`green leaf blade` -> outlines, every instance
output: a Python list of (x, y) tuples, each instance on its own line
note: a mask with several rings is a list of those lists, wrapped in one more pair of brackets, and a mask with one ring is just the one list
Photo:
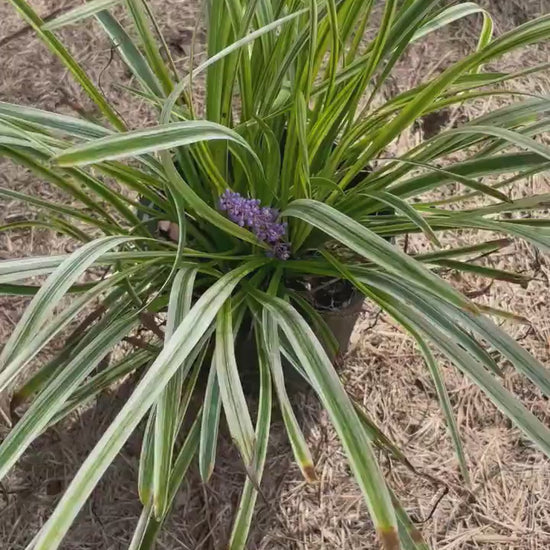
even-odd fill
[[(183, 382), (182, 374), (185, 367), (185, 363), (169, 382), (159, 398), (156, 407), (154, 438), (153, 496), (154, 514), (157, 519), (161, 518), (165, 513), (168, 502), (168, 490), (170, 471), (174, 447), (176, 442), (179, 412)], [(179, 270), (174, 278), (169, 300), (165, 341), (167, 343), (191, 307), (192, 295), (197, 271), (195, 267)]]
[(277, 322), (285, 334), (312, 384), (330, 415), (341, 440), (356, 478), (361, 488), (378, 533), (384, 545), (389, 549), (399, 548), (397, 529), (397, 523), (390, 496), (375, 458), (367, 436), (351, 402), (347, 396), (328, 357), (309, 326), (292, 307), (280, 299), (258, 292), (254, 292), (254, 297), (275, 316)]
[(279, 340), (276, 322), (272, 314), (264, 309), (262, 327), (262, 345), (266, 348), (264, 353), (267, 358), (283, 419), (295, 458), (306, 481), (310, 483), (316, 482), (317, 478), (311, 454), (299, 425), (286, 390), (279, 346)]
[(76, 356), (37, 397), (23, 417), (3, 441), (0, 447), (0, 479), (4, 478), (8, 471), (33, 441), (38, 437), (77, 386), (113, 348), (136, 324), (134, 316), (122, 318), (114, 322)]
[[(248, 536), (252, 520), (260, 482), (262, 478), (266, 459), (271, 420), (272, 402), (272, 387), (269, 369), (264, 355), (260, 352), (258, 356), (260, 375), (260, 388), (258, 410), (255, 432), (255, 438), (257, 443), (255, 460), (253, 466), (254, 481), (247, 476), (240, 500), (229, 543), (229, 550), (245, 550)], [(259, 343), (259, 338), (255, 339)]]
[(218, 316), (216, 328), (216, 340), (215, 357), (217, 376), (223, 408), (229, 429), (245, 463), (249, 469), (252, 465), (256, 446), (254, 430), (239, 375), (235, 356), (231, 307), (227, 301)]
[(116, 134), (71, 147), (58, 154), (53, 160), (60, 166), (81, 166), (110, 160), (119, 159), (196, 143), (204, 141), (213, 141), (217, 140), (232, 141), (244, 147), (251, 155), (257, 159), (254, 152), (246, 141), (234, 131), (222, 125), (207, 121), (192, 120), (163, 125)]
[(201, 478), (204, 483), (208, 482), (213, 472), (215, 461), (221, 409), (221, 401), (216, 369), (216, 362), (213, 360), (210, 370), (204, 399), (199, 454), (199, 467)]
[(375, 262), (391, 272), (401, 276), (405, 276), (427, 288), (436, 289), (442, 296), (463, 308), (477, 313), (475, 305), (448, 284), (382, 238), (353, 220), (328, 205), (307, 199), (293, 201), (282, 215), (298, 217), (327, 233), (356, 252)]
[(80, 22), (103, 10), (106, 10), (122, 2), (122, 0), (92, 0), (83, 5), (74, 8), (54, 19), (48, 22), (42, 26), (42, 30), (47, 31), (51, 31), (59, 29), (65, 26)]

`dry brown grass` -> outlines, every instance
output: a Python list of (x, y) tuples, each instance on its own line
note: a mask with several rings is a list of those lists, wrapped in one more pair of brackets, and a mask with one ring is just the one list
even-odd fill
[[(471, 468), (472, 487), (464, 488), (429, 375), (410, 339), (367, 303), (342, 374), (347, 386), (391, 437), (400, 444), (421, 476), (379, 452), (379, 457), (388, 479), (434, 548), (442, 550), (542, 550), (550, 547), (550, 467), (548, 459), (534, 449), (465, 377), (447, 365), (444, 372)], [(364, 502), (352, 479), (336, 437), (325, 414), (311, 395), (296, 397), (296, 406), (314, 455), (320, 483), (307, 487), (293, 461), (281, 421), (275, 419), (263, 488), (265, 499), (259, 499), (249, 548), (268, 550), (375, 549), (376, 545)], [(106, 395), (71, 426), (51, 430), (27, 453), (0, 495), (0, 548), (10, 550), (22, 550), (50, 512), (71, 477), (103, 431), (125, 395), (125, 387), (119, 393)], [(229, 440), (223, 439), (214, 476), (208, 487), (202, 487), (194, 470), (183, 486), (159, 549), (223, 549), (244, 475)], [(62, 547), (71, 550), (125, 548), (140, 511), (135, 490), (139, 453), (139, 434), (134, 435), (95, 492)], [(61, 68), (31, 34), (0, 46), (0, 99), (66, 112), (81, 110), (92, 114), (93, 109)], [(478, 301), (526, 316), (531, 324), (505, 323), (506, 329), (542, 361), (550, 365), (550, 265), (529, 246), (521, 241), (502, 251), (490, 265), (521, 271), (536, 278), (525, 289), (505, 283), (494, 284)], [(92, 25), (63, 31), (63, 35), (97, 81), (100, 73), (102, 85), (132, 127), (152, 121), (145, 105), (131, 107), (115, 85), (124, 71), (106, 42)], [(456, 56), (473, 47), (477, 22), (458, 23), (410, 51), (392, 85), (400, 90), (411, 86), (428, 70), (437, 71)], [(187, 53), (197, 14), (196, 5), (176, 0), (152, 1), (161, 17), (172, 47), (181, 58)], [(50, 232), (30, 231), (11, 238), (0, 236), (0, 256), (60, 253), (71, 244)], [(548, 0), (487, 0), (500, 32), (536, 14), (550, 12)], [(541, 420), (550, 422), (549, 402), (507, 366), (504, 381)], [(1, 160), (1, 185), (43, 195), (58, 193), (23, 170)], [(0, 306), (0, 341), (6, 338), (20, 314), (26, 300), (2, 299)], [(508, 69), (548, 61), (549, 50), (547, 43), (508, 57), (502, 62)], [(501, 98), (462, 106), (450, 112), (448, 124), (489, 111), (505, 100)], [(6, 3), (0, 5), (0, 40), (22, 27)], [(550, 75), (539, 74), (518, 84), (518, 88), (537, 94), (550, 93)], [(549, 192), (548, 179), (538, 176), (517, 186), (515, 193)], [(448, 273), (455, 284), (467, 291), (483, 288), (480, 280)], [(467, 244), (480, 238), (466, 231), (444, 237), (444, 243)], [(44, 14), (70, 1), (37, 0), (32, 3)], [(26, 213), (17, 204), (2, 204), (0, 219)], [(401, 138), (399, 147), (411, 146), (421, 138), (421, 129)], [(408, 242), (410, 251), (421, 250), (427, 245), (418, 237)]]

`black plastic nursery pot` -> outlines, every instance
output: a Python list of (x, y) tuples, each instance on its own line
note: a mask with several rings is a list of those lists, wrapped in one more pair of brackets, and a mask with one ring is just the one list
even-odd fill
[[(325, 346), (326, 351), (335, 366), (339, 366), (343, 357), (348, 349), (352, 332), (361, 312), (364, 298), (353, 286), (349, 281), (339, 279), (335, 280), (324, 277), (317, 277), (307, 281), (290, 280), (288, 286), (297, 292), (319, 315), (333, 334), (337, 352)], [(256, 385), (258, 376), (256, 343), (250, 320), (245, 318), (237, 336), (235, 345), (237, 360), (244, 388), (252, 388)], [(303, 378), (289, 361), (283, 358), (283, 365), (290, 387), (298, 390), (305, 387)], [(154, 225), (157, 221), (148, 227), (165, 238), (169, 238), (168, 232)], [(145, 223), (152, 223), (147, 221), (143, 212), (139, 215)], [(139, 201), (146, 206), (151, 207), (142, 197)], [(319, 339), (323, 341), (319, 333)]]
[(337, 354), (330, 358), (337, 364), (339, 360), (348, 350), (351, 337), (353, 330), (362, 310), (364, 300), (364, 296), (360, 293), (347, 281), (339, 280), (334, 283), (334, 286), (344, 286), (349, 296), (342, 302), (327, 306), (323, 306), (317, 303), (313, 305), (319, 313), (334, 336), (337, 347)]
[[(332, 333), (335, 347), (324, 345), (326, 351), (335, 367), (340, 367), (344, 356), (348, 350), (352, 333), (362, 310), (364, 296), (347, 280), (324, 277), (313, 277), (306, 280), (288, 280), (288, 287), (297, 292), (318, 314)], [(236, 338), (235, 345), (236, 358), (244, 389), (253, 391), (259, 382), (257, 351), (255, 338), (251, 325), (251, 319), (244, 319)], [(288, 390), (300, 391), (306, 389), (308, 385), (296, 367), (283, 355), (282, 360)], [(170, 231), (154, 220), (149, 220), (147, 212), (138, 210), (137, 215), (149, 229), (167, 239), (171, 239)], [(368, 166), (358, 174), (348, 187), (353, 188), (373, 170)], [(140, 196), (139, 201), (145, 208), (156, 209), (146, 198)], [(378, 213), (383, 214), (394, 211), (385, 208)], [(176, 162), (177, 170), (185, 177), (180, 165)], [(321, 342), (326, 345), (321, 334), (317, 334)], [(284, 151), (285, 132), (281, 146)]]
[[(363, 296), (350, 286), (350, 292), (349, 297), (345, 304), (331, 309), (320, 308), (315, 304), (310, 302), (332, 333), (334, 337), (334, 342), (337, 346), (336, 353), (324, 346), (326, 351), (336, 368), (341, 367), (343, 357), (348, 350), (351, 336), (356, 323), (361, 313), (364, 300)], [(242, 384), (245, 391), (253, 393), (259, 381), (256, 343), (250, 320), (244, 320), (237, 336), (235, 344), (236, 357)], [(285, 376), (285, 385), (289, 393), (301, 392), (307, 389), (309, 385), (300, 372), (300, 366), (296, 367), (282, 354), (282, 363)], [(340, 280), (334, 283), (349, 283)], [(318, 338), (323, 341), (319, 333)], [(309, 300), (305, 293), (304, 298)]]

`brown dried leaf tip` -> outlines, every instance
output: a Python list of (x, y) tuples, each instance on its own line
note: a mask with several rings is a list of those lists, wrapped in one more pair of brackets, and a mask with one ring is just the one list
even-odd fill
[(385, 550), (400, 550), (400, 546), (399, 537), (397, 531), (394, 527), (390, 527), (386, 528), (378, 529), (378, 535), (382, 543), (382, 548)]
[(309, 483), (313, 483), (317, 481), (319, 481), (318, 480), (314, 467), (311, 463), (308, 463), (303, 466), (304, 475), (307, 482)]

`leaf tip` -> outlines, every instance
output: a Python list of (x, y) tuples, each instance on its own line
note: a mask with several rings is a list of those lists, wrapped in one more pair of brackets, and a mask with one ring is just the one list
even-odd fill
[(468, 312), (476, 316), (481, 315), (481, 309), (474, 303), (469, 301), (464, 305), (463, 309)]
[(433, 246), (437, 249), (442, 249), (443, 247), (441, 242), (435, 235), (430, 239)]
[(308, 483), (314, 483), (318, 481), (318, 478), (314, 468), (313, 464), (309, 463), (307, 463), (303, 465), (303, 467), (304, 477)]
[(502, 238), (494, 241), (495, 245), (499, 247), (499, 248), (503, 248), (512, 245), (514, 241), (510, 238)]
[(382, 543), (383, 550), (400, 550), (400, 543), (398, 534), (396, 528), (392, 526), (381, 528), (378, 529), (378, 535)]

